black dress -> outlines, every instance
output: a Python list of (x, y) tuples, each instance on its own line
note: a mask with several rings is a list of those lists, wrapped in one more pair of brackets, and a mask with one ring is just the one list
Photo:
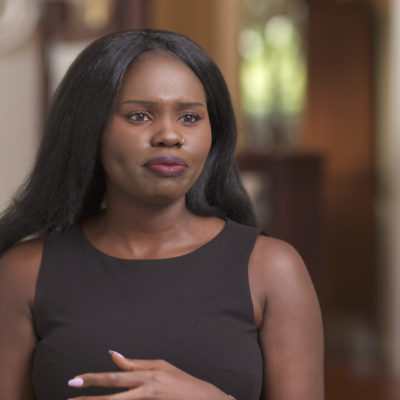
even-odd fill
[(193, 252), (177, 257), (154, 260), (125, 260), (106, 255), (92, 246), (77, 226), (56, 237), (46, 240), (34, 306), (34, 322), (38, 340), (35, 350), (32, 379), (37, 400), (64, 400), (73, 396), (112, 393), (116, 390), (100, 388), (75, 389), (67, 386), (68, 380), (81, 373), (118, 370), (107, 352), (110, 348), (129, 358), (142, 359), (163, 359), (199, 378), (210, 382), (240, 400), (259, 400), (262, 386), (262, 356), (255, 323), (248, 278), (248, 261), (258, 234), (256, 229), (243, 226), (228, 220), (222, 231), (213, 239)]

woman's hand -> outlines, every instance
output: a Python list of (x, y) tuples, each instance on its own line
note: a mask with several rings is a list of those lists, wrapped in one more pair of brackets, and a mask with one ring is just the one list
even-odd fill
[(128, 359), (116, 352), (110, 351), (111, 356), (115, 364), (124, 371), (119, 372), (89, 373), (77, 376), (68, 382), (69, 386), (81, 388), (88, 387), (104, 387), (127, 388), (126, 391), (104, 396), (87, 396), (74, 398), (74, 400), (138, 400), (155, 399), (170, 400), (229, 400), (230, 397), (213, 385), (190, 375), (167, 362), (162, 360), (136, 360)]

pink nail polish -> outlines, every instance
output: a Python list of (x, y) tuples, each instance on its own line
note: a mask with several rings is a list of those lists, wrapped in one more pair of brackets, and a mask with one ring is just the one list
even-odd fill
[(84, 382), (82, 378), (74, 378), (68, 381), (68, 386), (75, 387), (80, 387), (82, 386)]
[(115, 354), (117, 356), (123, 358), (125, 358), (123, 355), (115, 351), (111, 350), (110, 350), (107, 352), (111, 355)]

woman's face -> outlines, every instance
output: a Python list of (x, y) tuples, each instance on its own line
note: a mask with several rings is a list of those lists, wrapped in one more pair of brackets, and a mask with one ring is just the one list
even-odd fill
[(203, 85), (191, 69), (168, 53), (162, 51), (145, 53), (132, 65), (124, 78), (117, 102), (116, 110), (104, 133), (101, 149), (101, 160), (105, 171), (108, 200), (123, 199), (143, 205), (167, 205), (183, 199), (200, 175), (211, 145), (211, 129)]

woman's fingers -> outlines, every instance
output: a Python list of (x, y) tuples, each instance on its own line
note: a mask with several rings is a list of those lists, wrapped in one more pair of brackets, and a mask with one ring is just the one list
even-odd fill
[(110, 350), (109, 352), (115, 364), (124, 371), (120, 372), (87, 373), (78, 376), (68, 381), (68, 385), (72, 387), (80, 388), (96, 386), (101, 387), (134, 388), (140, 385), (154, 381), (160, 378), (160, 373), (173, 370), (175, 368), (170, 364), (163, 360), (135, 360), (129, 359), (117, 352)]
[(130, 388), (135, 388), (153, 379), (151, 371), (131, 371), (127, 372), (123, 371), (123, 372), (90, 373), (80, 375), (67, 382), (69, 386), (78, 388), (91, 387), (107, 387)]
[(115, 351), (111, 350), (109, 350), (109, 354), (110, 354), (113, 361), (117, 366), (123, 370), (128, 371), (134, 370), (134, 369), (130, 360), (126, 358), (121, 354)]
[(110, 354), (115, 363), (125, 370), (118, 372), (94, 373), (90, 373), (79, 375), (69, 381), (69, 385), (77, 388), (94, 387), (122, 388), (127, 389), (126, 391), (105, 396), (86, 396), (74, 398), (74, 400), (121, 400), (170, 399), (226, 399), (227, 395), (213, 385), (194, 377), (163, 360), (134, 360), (128, 359), (115, 352)]
[(142, 389), (143, 388), (136, 388), (138, 389), (131, 390), (110, 395), (96, 396), (84, 396), (76, 397), (68, 399), (69, 400), (122, 400), (145, 399), (146, 395)]
[(129, 359), (117, 352), (110, 350), (109, 352), (115, 364), (120, 368), (126, 371), (140, 371), (140, 370), (144, 371), (153, 370), (166, 371), (170, 370), (174, 368), (171, 364), (163, 360), (143, 360)]

